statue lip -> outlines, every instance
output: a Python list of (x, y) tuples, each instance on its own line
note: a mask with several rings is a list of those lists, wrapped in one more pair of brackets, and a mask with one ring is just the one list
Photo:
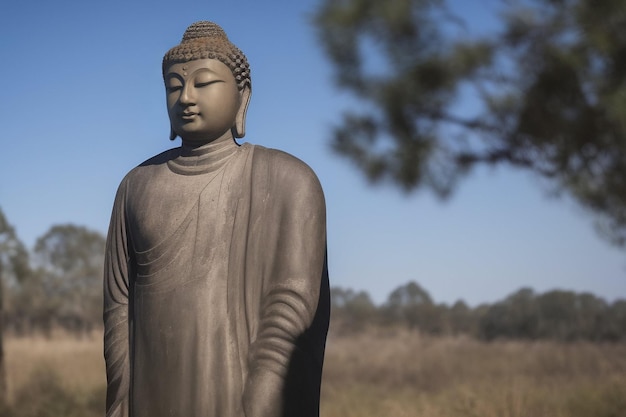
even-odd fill
[(180, 113), (180, 116), (184, 119), (190, 119), (194, 117), (200, 113), (196, 112), (186, 112), (188, 111)]

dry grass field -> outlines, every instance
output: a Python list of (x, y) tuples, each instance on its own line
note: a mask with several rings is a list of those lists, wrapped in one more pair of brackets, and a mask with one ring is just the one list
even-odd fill
[(322, 410), (323, 417), (414, 417), (611, 417), (626, 416), (626, 345), (597, 345), (589, 343), (560, 344), (553, 342), (503, 342), (487, 343), (465, 338), (443, 338), (421, 337), (417, 334), (404, 331), (375, 330), (349, 337), (330, 337), (324, 375)]
[[(352, 335), (338, 336), (331, 331), (328, 344), (322, 391), (321, 416), (326, 417), (473, 417), (613, 417), (626, 416), (626, 345), (580, 343), (562, 344), (551, 342), (504, 342), (486, 343), (464, 338), (442, 338), (422, 337), (404, 330), (386, 330), (376, 329)], [(104, 390), (104, 367), (102, 357), (101, 334), (87, 339), (58, 337), (48, 340), (41, 338), (9, 338), (6, 342), (7, 369), (9, 384), (9, 405), (0, 411), (1, 416), (30, 417), (87, 417), (103, 415)]]

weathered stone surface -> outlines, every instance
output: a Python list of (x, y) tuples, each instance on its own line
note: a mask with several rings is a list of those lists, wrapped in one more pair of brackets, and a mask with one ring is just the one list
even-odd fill
[(317, 177), (305, 163), (283, 152), (249, 144), (239, 146), (234, 138), (244, 136), (245, 118), (251, 91), (250, 70), (244, 54), (229, 42), (219, 25), (200, 21), (189, 28), (180, 44), (165, 55), (163, 69), (172, 137), (181, 136), (182, 146), (161, 153), (133, 169), (121, 182), (114, 204), (107, 244), (104, 290), (105, 352), (107, 371), (107, 416), (158, 417), (164, 416), (215, 417), (318, 416), (321, 375), (329, 314), (324, 197)]

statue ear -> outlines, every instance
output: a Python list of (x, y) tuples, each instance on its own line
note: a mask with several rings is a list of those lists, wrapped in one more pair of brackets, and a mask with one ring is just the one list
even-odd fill
[(171, 126), (170, 127), (170, 134), (169, 139), (172, 141), (176, 139), (177, 135)]
[(234, 134), (235, 138), (241, 138), (245, 136), (245, 123), (247, 110), (250, 100), (251, 93), (251, 89), (250, 85), (246, 85), (240, 92), (241, 96), (241, 102), (240, 107), (236, 116), (234, 128)]

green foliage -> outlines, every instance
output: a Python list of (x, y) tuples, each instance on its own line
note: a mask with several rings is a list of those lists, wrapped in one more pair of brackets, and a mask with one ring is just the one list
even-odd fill
[(0, 277), (5, 285), (12, 287), (16, 285), (27, 277), (30, 272), (29, 258), (27, 250), (16, 234), (14, 228), (10, 225), (0, 208)]
[(376, 318), (376, 308), (369, 295), (364, 291), (357, 292), (350, 289), (345, 289), (338, 287), (333, 287), (331, 290), (331, 310), (334, 318), (342, 322), (342, 331), (348, 331), (361, 330), (377, 321)]
[(626, 305), (623, 300), (619, 300), (610, 305), (605, 300), (588, 293), (577, 293), (570, 291), (555, 290), (536, 295), (531, 289), (522, 289), (508, 297), (503, 301), (492, 305), (480, 319), (480, 337), (489, 340), (500, 338), (534, 339), (551, 339), (563, 341), (585, 340), (594, 341), (626, 341), (626, 328), (622, 310)]
[(626, 342), (626, 300), (616, 300), (612, 304), (590, 293), (577, 293), (572, 291), (554, 290), (539, 294), (528, 288), (523, 288), (511, 294), (501, 301), (471, 308), (461, 299), (451, 306), (435, 303), (429, 293), (416, 282), (409, 282), (392, 291), (383, 305), (375, 306), (366, 292), (335, 287), (331, 289), (332, 317), (335, 327), (340, 333), (359, 332), (371, 327), (382, 326), (399, 326), (431, 335), (466, 335), (489, 341), (499, 339), (536, 340), (551, 340), (570, 342), (582, 340), (596, 342)]
[(5, 301), (5, 287), (12, 291), (15, 285), (24, 280), (24, 278), (30, 271), (28, 260), (28, 254), (24, 246), (19, 240), (13, 228), (8, 222), (1, 209), (0, 212), (0, 401), (5, 399), (6, 391), (6, 385), (4, 356), (3, 335), (5, 325), (4, 321)]
[(48, 333), (55, 327), (61, 327), (74, 332), (88, 332), (93, 328), (101, 324), (102, 310), (102, 279), (104, 256), (105, 238), (99, 233), (80, 226), (72, 225), (60, 225), (52, 226), (49, 231), (37, 240), (33, 256), (25, 248), (0, 210), (0, 281), (6, 290), (6, 302), (4, 312), (5, 326), (20, 335), (37, 329)]
[(102, 277), (104, 261), (105, 238), (99, 233), (80, 226), (68, 224), (54, 226), (45, 234), (37, 240), (34, 252), (38, 262), (38, 276), (41, 290), (47, 301), (46, 307), (53, 309), (58, 319), (64, 327), (77, 331), (88, 331), (92, 328), (94, 323), (100, 323), (101, 319), (102, 297)]
[(71, 284), (77, 286), (83, 286), (89, 284), (84, 280), (98, 274), (94, 271), (101, 269), (103, 263), (105, 240), (101, 234), (81, 226), (69, 224), (54, 226), (44, 235), (36, 240), (35, 251), (41, 267), (55, 274), (60, 274), (72, 277), (67, 281), (76, 281)]
[[(405, 0), (392, 0), (383, 2), (372, 0), (354, 0), (334, 1), (323, 1), (315, 21), (323, 44), (336, 69), (337, 83), (358, 97), (361, 103), (372, 104), (358, 113), (347, 113), (344, 118), (344, 124), (336, 130), (333, 146), (339, 153), (350, 157), (373, 180), (389, 177), (407, 189), (423, 185), (433, 187), (439, 194), (446, 194), (450, 189), (454, 175), (442, 174), (440, 165), (435, 159), (444, 156), (434, 121), (443, 117), (447, 107), (452, 105), (463, 80), (473, 78), (477, 69), (492, 59), (491, 45), (485, 42), (473, 44), (448, 42), (439, 26), (442, 19), (454, 23), (453, 19), (446, 15), (443, 1)], [(365, 57), (374, 56), (384, 63), (384, 71), (371, 71)], [(385, 139), (385, 146), (377, 146)]]
[(626, 244), (626, 67), (626, 0), (580, 0), (558, 1), (548, 0), (502, 1), (500, 25), (490, 33), (479, 36), (470, 34), (467, 25), (444, 0), (322, 0), (314, 21), (321, 43), (334, 67), (338, 85), (358, 98), (360, 105), (344, 116), (343, 123), (335, 129), (333, 147), (338, 153), (349, 158), (373, 181), (388, 179), (408, 191), (420, 187), (428, 187), (444, 198), (471, 168), (481, 164), (506, 164), (531, 170), (549, 179), (556, 189), (563, 189), (599, 216), (601, 229), (616, 244)]
[(415, 282), (409, 282), (391, 292), (386, 303), (383, 307), (384, 313), (388, 320), (405, 323), (409, 328), (418, 328), (427, 331), (436, 329), (439, 319), (436, 308), (429, 293)]
[[(408, 282), (392, 291), (383, 305), (376, 306), (367, 292), (335, 287), (331, 289), (332, 317), (341, 332), (363, 331), (370, 327), (382, 325), (401, 326), (431, 335), (466, 335), (487, 339), (553, 339), (561, 341), (587, 340), (592, 341), (626, 341), (626, 300), (619, 300), (609, 303), (593, 294), (556, 290), (537, 295), (532, 289), (524, 288), (491, 305), (484, 304), (471, 309), (462, 299), (451, 306), (436, 303), (426, 289), (415, 282)], [(15, 333), (22, 334), (37, 330), (48, 333), (57, 326), (78, 334), (86, 334), (101, 324), (102, 292), (101, 288), (105, 237), (86, 228), (73, 225), (56, 225), (37, 240), (34, 253), (37, 262), (36, 267), (31, 266), (27, 252), (0, 211), (0, 256), (0, 265), (23, 265), (12, 270), (15, 278), (7, 294), (8, 302), (4, 313), (5, 325)]]

